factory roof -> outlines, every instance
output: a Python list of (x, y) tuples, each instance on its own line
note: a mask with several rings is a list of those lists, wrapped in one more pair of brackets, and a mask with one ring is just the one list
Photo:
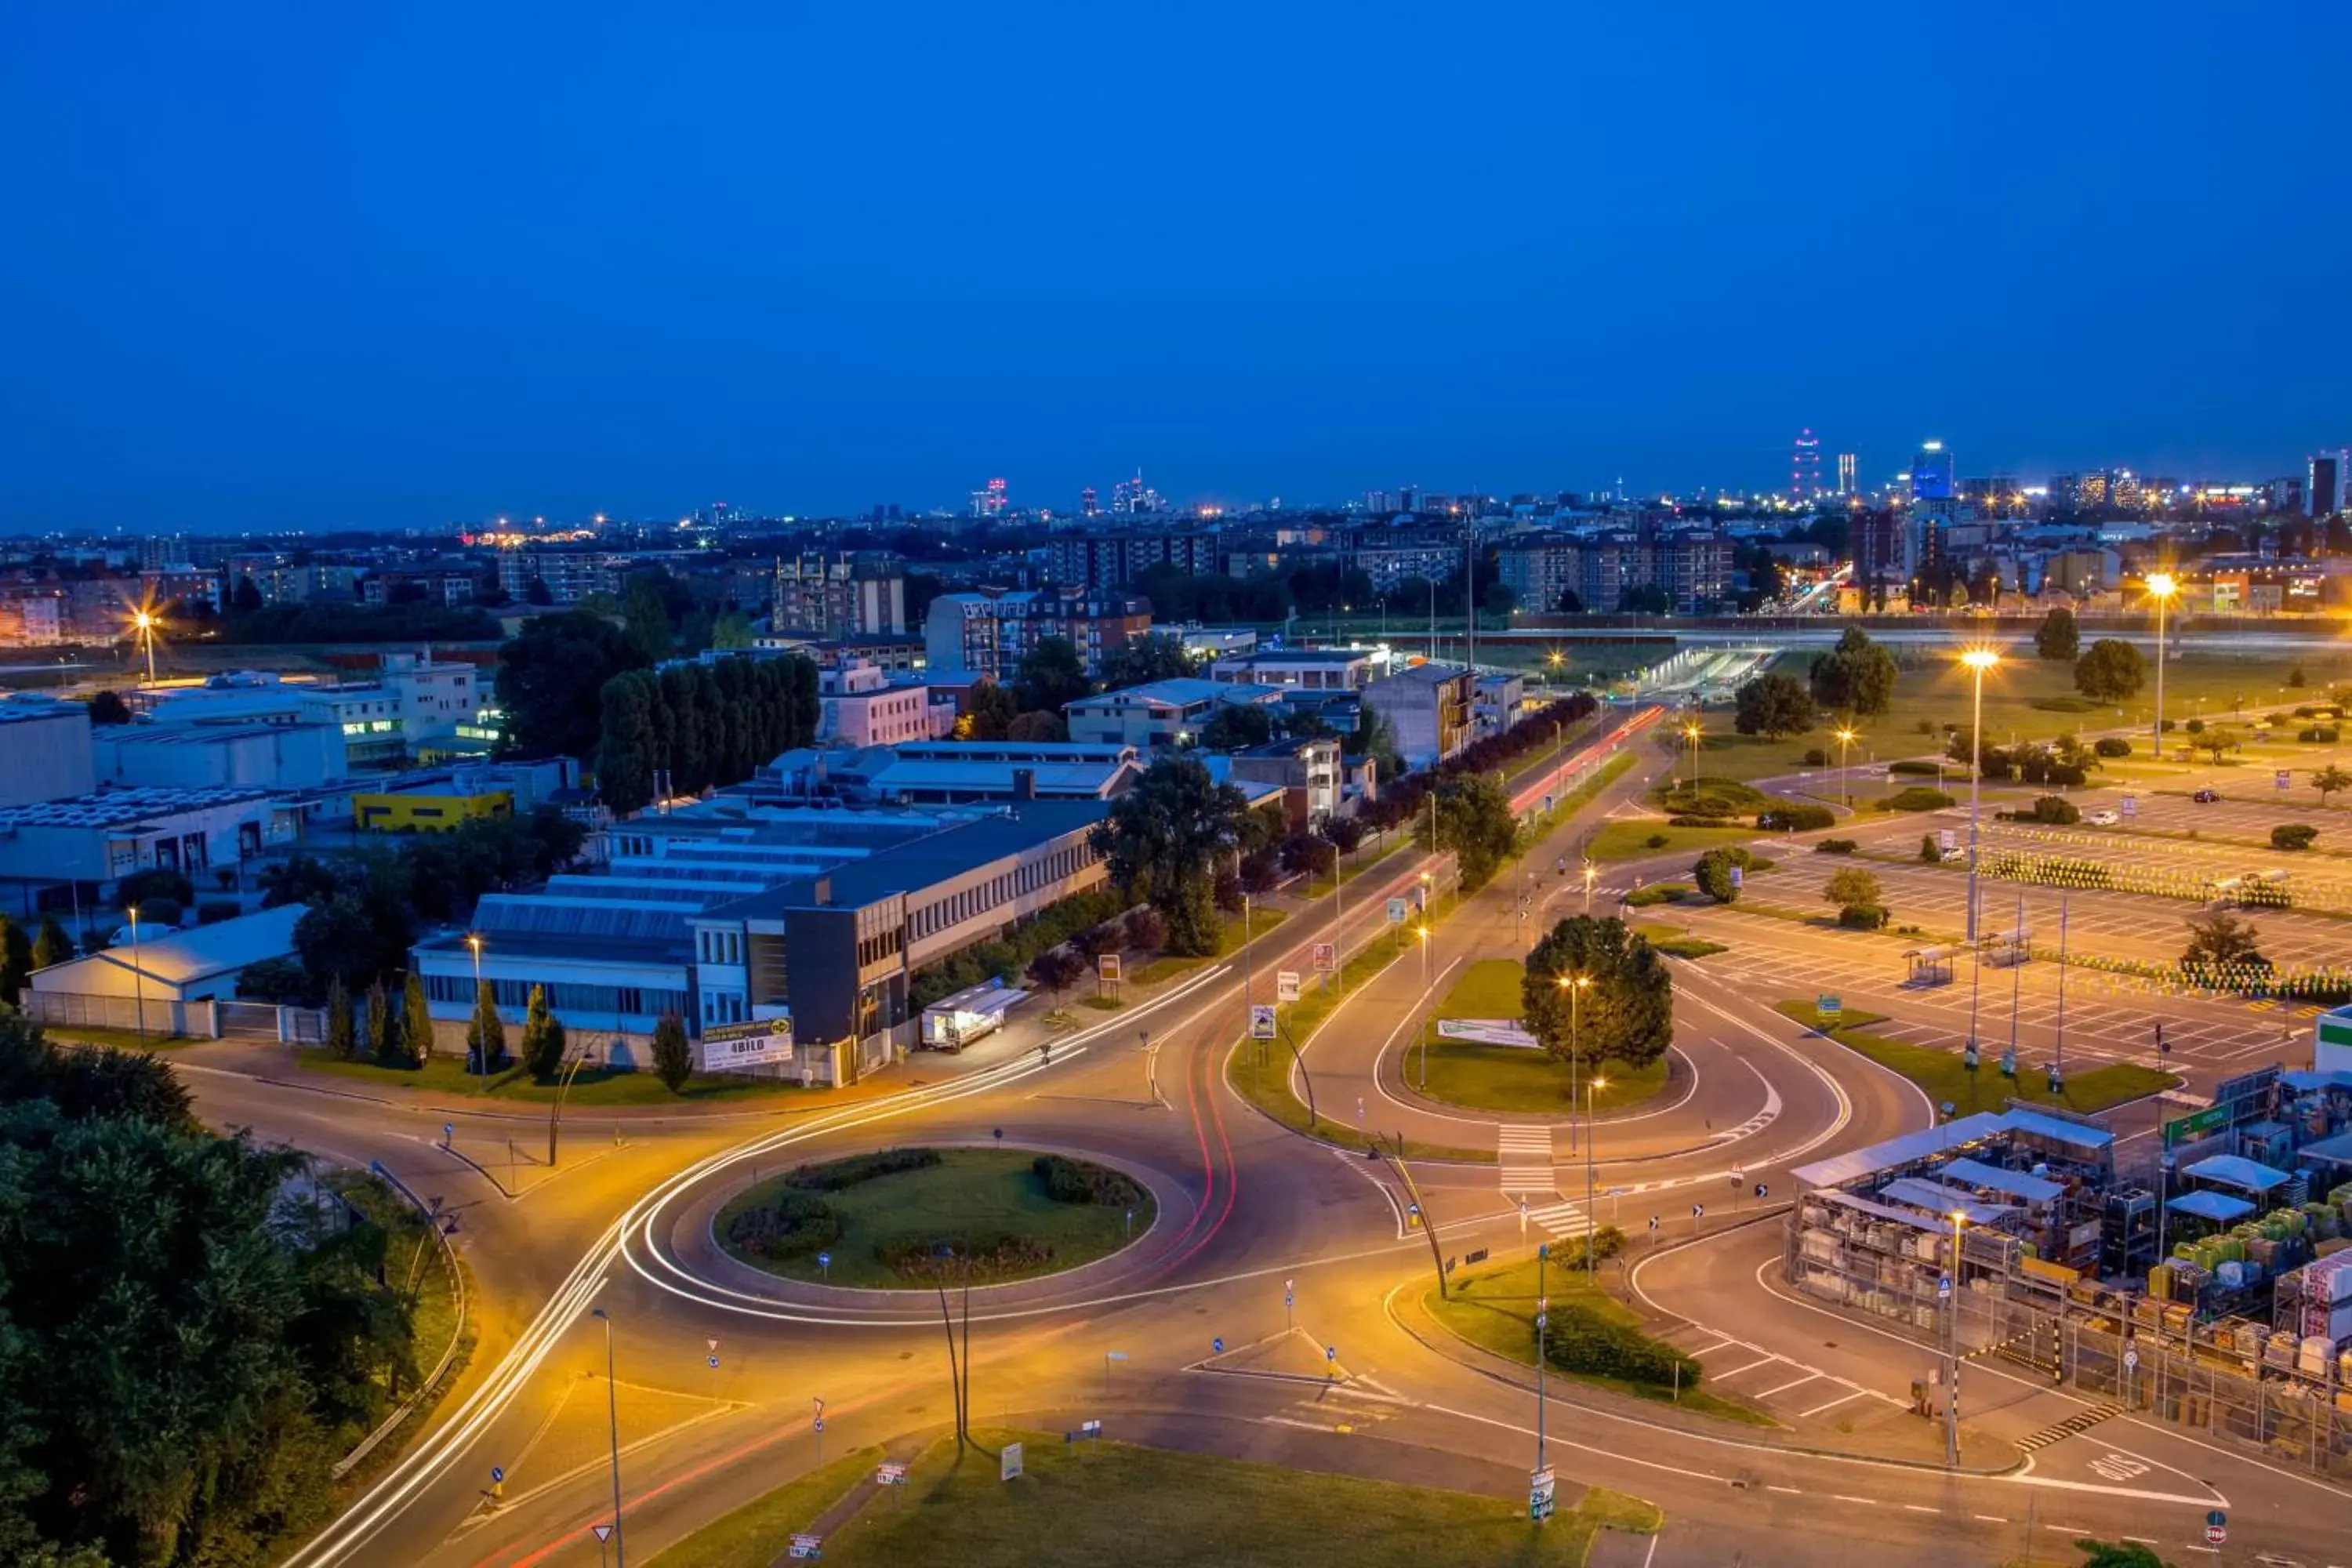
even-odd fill
[(1947, 1180), (1968, 1186), (2004, 1193), (2032, 1202), (2050, 1202), (2061, 1196), (2064, 1190), (2061, 1184), (2030, 1174), (1990, 1166), (1969, 1158), (1953, 1160), (1941, 1173)]
[(1938, 1182), (1919, 1178), (1902, 1178), (1888, 1184), (1877, 1195), (1882, 1201), (1932, 1211), (1948, 1218), (1955, 1213), (1964, 1215), (1969, 1224), (1991, 1225), (2011, 1212), (2006, 1206), (1984, 1204), (1969, 1192)]
[(1801, 1186), (1837, 1186), (1903, 1165), (1927, 1161), (1943, 1152), (1957, 1152), (2010, 1130), (2007, 1113), (1979, 1112), (1935, 1127), (1906, 1134), (1792, 1170), (1790, 1174)]
[(712, 919), (779, 919), (787, 910), (830, 907), (854, 910), (893, 895), (921, 890), (1086, 827), (1101, 819), (1105, 809), (1098, 802), (1030, 802), (1009, 806), (1004, 811), (916, 838), (815, 877), (797, 879), (710, 907), (705, 913)]
[(101, 828), (123, 827), (179, 814), (268, 799), (273, 793), (260, 788), (220, 786), (216, 787), (143, 787), (101, 791), (91, 795), (0, 808), (0, 829), (30, 826)]

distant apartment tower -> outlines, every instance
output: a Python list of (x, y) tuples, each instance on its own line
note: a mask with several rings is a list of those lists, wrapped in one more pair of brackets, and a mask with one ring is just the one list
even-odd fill
[(1213, 575), (1219, 570), (1219, 534), (1209, 531), (1177, 532), (1077, 532), (1055, 536), (1048, 547), (1048, 578), (1055, 585), (1069, 591), (1095, 591), (1126, 586), (1150, 568), (1168, 565), (1190, 575)]
[(1927, 441), (1916, 456), (1912, 466), (1911, 494), (1914, 500), (1949, 501), (1954, 494), (1953, 454), (1941, 441)]
[(518, 605), (542, 604), (570, 605), (595, 592), (618, 594), (625, 580), (627, 558), (587, 552), (541, 551), (501, 551), (498, 557), (499, 586)]
[(2322, 518), (2345, 509), (2347, 476), (2352, 476), (2352, 450), (2340, 449), (2336, 451), (2315, 454), (2310, 458), (2305, 494), (2309, 516)]
[(1792, 500), (1802, 501), (1817, 497), (1821, 492), (1820, 441), (1808, 426), (1801, 430), (1793, 446), (1789, 495)]
[(1856, 480), (1857, 473), (1857, 454), (1845, 452), (1836, 456), (1836, 493), (1842, 497), (1850, 497), (1857, 493)]
[(1853, 529), (1853, 581), (1859, 585), (1900, 584), (1908, 580), (1906, 560), (1906, 531), (1903, 521), (1893, 510), (1864, 511), (1854, 518)]
[(774, 568), (772, 624), (778, 628), (814, 631), (830, 639), (877, 635), (903, 635), (906, 631), (904, 559), (889, 552), (860, 552), (779, 558)]
[(1064, 637), (1076, 647), (1087, 675), (1099, 675), (1104, 657), (1151, 628), (1148, 600), (1115, 594), (1066, 595), (1054, 589), (946, 594), (932, 601), (925, 624), (927, 668), (932, 679), (949, 682), (980, 677), (1010, 683), (1027, 654), (1047, 637)]
[(1577, 542), (1563, 536), (1538, 536), (1508, 542), (1496, 547), (1497, 579), (1513, 593), (1519, 608), (1535, 613), (1549, 613), (1564, 609), (1566, 594), (1576, 593), (1578, 605), (1584, 608), (1580, 585), (1581, 552)]
[(1006, 482), (1003, 478), (992, 478), (983, 487), (971, 492), (970, 515), (975, 519), (993, 519), (1002, 515), (1006, 509), (1008, 499)]

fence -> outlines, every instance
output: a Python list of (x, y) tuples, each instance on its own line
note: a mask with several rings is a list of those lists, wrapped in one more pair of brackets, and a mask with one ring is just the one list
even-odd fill
[(225, 1038), (315, 1045), (324, 1041), (325, 1011), (257, 1002), (203, 999), (185, 1000), (27, 989), (21, 994), (20, 1008), (26, 1017), (37, 1024), (64, 1028), (102, 1029), (166, 1037)]

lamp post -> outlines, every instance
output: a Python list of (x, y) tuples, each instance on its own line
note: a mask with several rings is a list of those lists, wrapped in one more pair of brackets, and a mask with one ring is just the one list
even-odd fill
[(1570, 995), (1571, 1015), (1570, 1056), (1570, 1115), (1569, 1124), (1571, 1141), (1571, 1152), (1575, 1151), (1576, 1127), (1574, 1113), (1576, 1101), (1579, 1062), (1578, 1019), (1580, 993), (1591, 984), (1590, 975), (1562, 975), (1558, 978), (1559, 986)]
[(1841, 727), (1834, 732), (1840, 745), (1839, 781), (1842, 805), (1850, 806), (1851, 803), (1847, 769), (1847, 749), (1857, 737), (1857, 733), (1850, 727)]
[(2157, 673), (2153, 744), (2155, 753), (2160, 760), (2162, 750), (2166, 639), (2166, 609), (2169, 599), (2178, 591), (2179, 584), (2170, 574), (2159, 572), (2148, 575), (2146, 580), (2147, 590), (2157, 605)]
[[(481, 954), (483, 941), (478, 932), (468, 932), (464, 939), (471, 952), (474, 979), (476, 983), (475, 1005), (478, 1026), (481, 1005)], [(480, 1073), (487, 1078), (487, 1065), (488, 1040), (479, 1038), (480, 1031), (477, 1026), (475, 1032), (478, 1037), (474, 1054), (478, 1060)]]
[(1583, 891), (1583, 913), (1590, 914), (1591, 897), (1597, 878), (1597, 866), (1589, 860), (1582, 866)]
[(1594, 1148), (1597, 1142), (1597, 1127), (1594, 1115), (1595, 1091), (1606, 1085), (1606, 1078), (1597, 1076), (1588, 1080), (1586, 1088), (1585, 1184), (1586, 1258), (1589, 1287), (1593, 1283), (1597, 1266), (1595, 1240), (1598, 1227), (1595, 1203)]
[(127, 910), (131, 923), (134, 987), (135, 1026), (142, 1044), (145, 1037), (143, 1014), (143, 976), (140, 957), (139, 910), (136, 904), (131, 904)]
[(1536, 1388), (1538, 1412), (1535, 1470), (1540, 1472), (1546, 1468), (1546, 1402), (1544, 1389), (1545, 1367), (1547, 1357), (1548, 1303), (1545, 1292), (1549, 1247), (1548, 1243), (1538, 1246), (1538, 1289), (1537, 1300), (1536, 1325), (1538, 1335), (1538, 1351)]
[[(1421, 956), (1422, 982), (1425, 994), (1429, 985), (1428, 964), (1431, 932), (1424, 915), (1423, 921), (1417, 930)], [(1429, 1024), (1425, 1022), (1423, 1034), (1421, 1055), (1421, 1070), (1418, 1087), (1425, 1092)]]
[(1948, 1467), (1957, 1468), (1958, 1456), (1957, 1429), (1958, 1420), (1958, 1364), (1957, 1329), (1959, 1301), (1961, 1237), (1966, 1219), (1965, 1211), (1955, 1210), (1949, 1215), (1952, 1224), (1951, 1287), (1949, 1313), (1947, 1320), (1946, 1388), (1946, 1427)]
[(1979, 937), (1978, 886), (1979, 882), (1979, 795), (1984, 746), (1981, 727), (1981, 699), (1984, 672), (1999, 662), (1999, 654), (1990, 649), (1968, 649), (1961, 657), (1961, 663), (1971, 671), (1973, 681), (1969, 796), (1969, 832), (1968, 903), (1966, 935), (1972, 945)]
[(592, 1315), (604, 1323), (607, 1368), (608, 1425), (613, 1505), (613, 1539), (616, 1568), (625, 1568), (625, 1550), (623, 1537), (621, 1485), (618, 1461), (616, 1391), (614, 1377), (613, 1321), (606, 1310), (600, 1307), (592, 1310)]
[(147, 674), (147, 684), (152, 688), (156, 680), (153, 653), (153, 631), (156, 622), (155, 617), (145, 609), (141, 609), (134, 615), (134, 626), (140, 634), (144, 652)]
[(1690, 783), (1695, 790), (1697, 776), (1699, 742), (1703, 731), (1696, 720), (1687, 721), (1683, 731), (1684, 737), (1690, 742), (1691, 764)]

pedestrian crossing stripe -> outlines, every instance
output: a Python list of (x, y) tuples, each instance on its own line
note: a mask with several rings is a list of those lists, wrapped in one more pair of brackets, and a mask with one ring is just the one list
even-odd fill
[(2018, 1443), (2021, 1451), (2030, 1454), (2087, 1430), (2124, 1412), (2125, 1406), (2113, 1403), (2102, 1403), (2030, 1435)]
[(1558, 1204), (1529, 1209), (1528, 1218), (1550, 1235), (1556, 1237), (1587, 1235), (1596, 1227), (1577, 1203), (1562, 1202)]

